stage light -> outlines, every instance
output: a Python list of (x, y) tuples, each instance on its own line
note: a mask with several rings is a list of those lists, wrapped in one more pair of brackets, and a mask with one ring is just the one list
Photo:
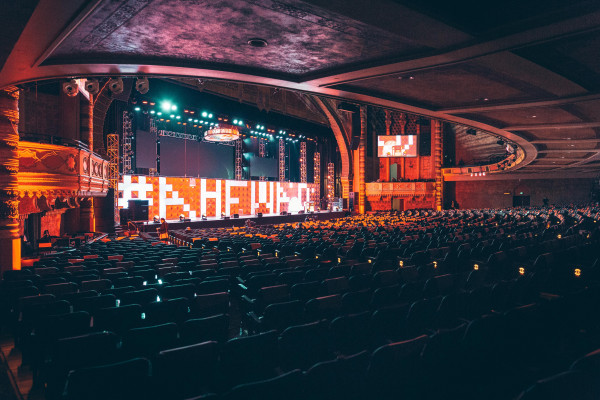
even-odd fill
[(213, 114), (211, 113), (209, 113), (208, 116), (208, 118), (213, 118)]
[(166, 100), (162, 102), (161, 102), (160, 106), (163, 111), (170, 111), (172, 105), (170, 101)]
[(243, 126), (243, 121), (239, 120), (241, 121), (238, 121), (238, 125)]
[(178, 115), (176, 118), (176, 119), (180, 119), (182, 117)]
[(123, 80), (120, 78), (111, 78), (108, 83), (109, 88), (113, 94), (117, 95), (122, 93), (124, 88), (123, 84)]
[(233, 121), (233, 124), (237, 124), (238, 122), (237, 118), (236, 120), (235, 118)]
[(151, 109), (150, 114), (155, 114), (155, 112), (156, 111), (152, 110)]
[(194, 120), (192, 118), (188, 118), (188, 122), (192, 122)]
[[(198, 119), (194, 119), (194, 122), (197, 123), (198, 123), (199, 120)], [(203, 123), (203, 122), (202, 121), (202, 123)]]
[(145, 77), (141, 77), (137, 79), (135, 86), (137, 91), (142, 94), (146, 94), (149, 90), (149, 80)]
[(157, 115), (160, 116), (162, 115), (162, 112), (159, 111), (158, 113), (157, 111)]
[(203, 111), (201, 115), (203, 116), (201, 117), (207, 117), (208, 113), (205, 111)]
[(85, 90), (89, 92), (91, 94), (97, 94), (99, 91), (99, 81), (96, 79), (86, 79), (84, 86)]
[(134, 108), (135, 111), (139, 111), (142, 109), (138, 106)]
[(171, 108), (172, 112), (173, 111), (177, 110), (177, 106), (176, 105), (172, 105)]

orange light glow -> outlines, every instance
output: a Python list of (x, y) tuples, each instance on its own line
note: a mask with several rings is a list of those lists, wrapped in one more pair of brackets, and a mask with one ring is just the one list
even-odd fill
[(576, 277), (580, 277), (581, 275), (581, 269), (577, 268), (574, 269), (574, 274)]
[(479, 265), (478, 264), (474, 264), (474, 270), (479, 270)]
[(520, 275), (524, 275), (525, 273), (525, 269), (524, 267), (520, 267), (519, 269), (519, 273)]

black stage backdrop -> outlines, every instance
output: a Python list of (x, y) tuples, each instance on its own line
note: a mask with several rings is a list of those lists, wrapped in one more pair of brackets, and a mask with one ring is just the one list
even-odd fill
[[(161, 165), (160, 176), (186, 176), (225, 179), (234, 179), (234, 147), (230, 146), (162, 136), (160, 140)], [(136, 134), (136, 168), (154, 168), (156, 164), (156, 137), (145, 131), (138, 130)]]

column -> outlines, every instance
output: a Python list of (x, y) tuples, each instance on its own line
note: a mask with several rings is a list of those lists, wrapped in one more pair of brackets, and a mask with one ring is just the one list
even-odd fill
[(442, 121), (437, 120), (431, 120), (432, 139), (434, 151), (433, 155), (434, 157), (435, 186), (435, 207), (438, 211), (442, 209), (443, 205), (443, 176), (442, 172), (443, 152)]
[[(90, 154), (89, 161), (90, 163), (89, 168), (90, 174), (92, 170), (92, 154), (94, 150), (94, 123), (93, 125), (94, 105), (93, 96), (91, 93), (90, 95), (88, 107), (88, 139)], [(95, 221), (94, 198), (90, 196), (89, 200), (90, 204), (89, 213), (89, 232), (95, 232), (96, 225)]]
[(18, 206), (19, 202), (18, 191), (18, 178), (19, 160), (18, 156), (19, 136), (18, 130), (19, 114), (18, 103), (19, 93), (18, 88), (12, 86), (0, 90), (0, 273), (8, 270), (21, 268), (21, 240), (19, 234)]
[(365, 176), (365, 168), (366, 146), (367, 127), (367, 123), (366, 106), (360, 106), (361, 135), (359, 145), (359, 177), (358, 181), (359, 185), (359, 213), (364, 214), (366, 209), (365, 208), (366, 195)]

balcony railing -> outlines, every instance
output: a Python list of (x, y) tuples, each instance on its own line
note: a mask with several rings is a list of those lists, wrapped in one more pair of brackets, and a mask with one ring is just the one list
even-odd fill
[(89, 150), (80, 142), (71, 141), (67, 144), (62, 145), (39, 141), (32, 142), (21, 140), (19, 144), (19, 190), (22, 196), (29, 195), (66, 197), (73, 196), (80, 197), (103, 196), (107, 194), (109, 185), (108, 176), (108, 170), (109, 162)]
[(403, 197), (426, 196), (432, 196), (435, 192), (435, 182), (374, 182), (370, 183), (366, 183), (366, 195), (369, 197), (383, 197), (387, 196), (392, 197)]

